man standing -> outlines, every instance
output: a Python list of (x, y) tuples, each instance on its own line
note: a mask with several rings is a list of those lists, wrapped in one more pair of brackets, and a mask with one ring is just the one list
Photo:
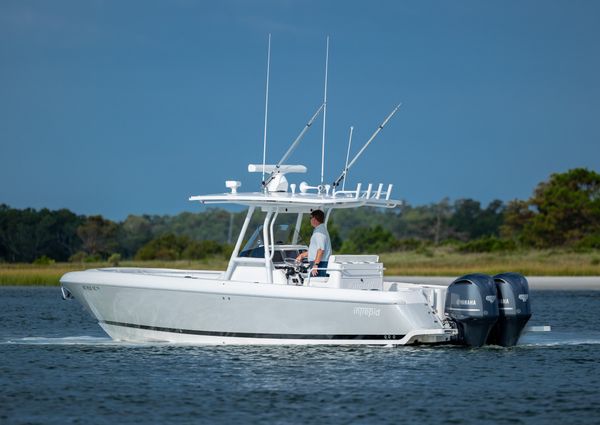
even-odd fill
[(314, 210), (311, 214), (310, 222), (314, 229), (311, 237), (308, 251), (302, 253), (295, 259), (298, 261), (302, 261), (302, 259), (307, 257), (310, 264), (312, 276), (326, 276), (326, 269), (328, 265), (328, 260), (332, 252), (330, 239), (325, 223), (325, 215), (323, 211), (319, 210)]

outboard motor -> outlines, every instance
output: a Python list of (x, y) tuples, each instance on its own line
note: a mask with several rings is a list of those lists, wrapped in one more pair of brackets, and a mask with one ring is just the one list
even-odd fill
[(482, 274), (470, 274), (458, 278), (450, 284), (447, 290), (445, 305), (445, 313), (456, 325), (458, 329), (458, 343), (473, 347), (479, 347), (485, 344), (491, 329), (495, 324), (499, 315), (496, 286), (491, 276)]
[(522, 331), (531, 316), (531, 310), (529, 296), (529, 291), (527, 279), (522, 275), (518, 273), (504, 273), (493, 276), (497, 290), (499, 309), (499, 319), (492, 329), (486, 343), (508, 347), (516, 345)]

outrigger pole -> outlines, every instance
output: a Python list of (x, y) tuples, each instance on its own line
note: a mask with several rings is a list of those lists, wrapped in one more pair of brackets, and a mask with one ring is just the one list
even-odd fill
[(401, 103), (400, 102), (394, 109), (385, 119), (379, 126), (375, 132), (371, 136), (365, 144), (360, 150), (354, 157), (350, 163), (346, 165), (346, 166), (338, 178), (334, 182), (332, 185), (333, 188), (336, 188), (346, 176), (349, 170), (368, 146), (374, 139), (387, 123), (400, 107)]
[[(347, 177), (347, 172), (349, 157), (351, 147), (353, 132), (353, 126), (351, 126), (350, 129), (349, 139), (347, 153), (346, 159), (345, 166), (344, 170), (346, 170), (346, 176), (344, 177)], [(344, 178), (342, 186), (342, 190), (345, 190), (345, 186), (346, 178)]]
[(277, 164), (276, 167), (279, 168), (288, 158), (295, 149), (304, 136), (307, 131), (316, 119), (321, 111), (325, 108), (325, 103), (323, 103), (308, 122), (289, 148)]
[[(279, 169), (282, 164), (286, 161), (291, 154), (296, 148), (308, 130), (309, 129), (325, 106), (323, 102), (312, 117), (307, 123), (300, 133), (290, 146), (286, 152), (276, 165), (276, 169)], [(267, 186), (274, 177), (277, 171), (273, 171), (267, 179), (266, 181), (263, 181), (263, 186)]]

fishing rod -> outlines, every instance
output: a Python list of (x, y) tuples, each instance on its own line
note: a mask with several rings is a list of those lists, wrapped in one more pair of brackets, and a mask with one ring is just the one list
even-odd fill
[(379, 133), (387, 123), (400, 107), (402, 103), (399, 103), (379, 126), (360, 150), (354, 157), (350, 163), (346, 165), (339, 177), (336, 179), (332, 185), (332, 189), (338, 187), (339, 185), (346, 176), (349, 170), (354, 164), (364, 151)]

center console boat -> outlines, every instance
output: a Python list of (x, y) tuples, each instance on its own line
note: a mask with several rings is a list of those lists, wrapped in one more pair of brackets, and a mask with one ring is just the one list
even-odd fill
[[(195, 344), (348, 344), (401, 345), (416, 344), (515, 345), (531, 313), (527, 280), (517, 273), (506, 273), (494, 276), (472, 274), (458, 278), (448, 286), (384, 281), (384, 267), (378, 255), (331, 255), (324, 277), (312, 277), (305, 265), (296, 263), (295, 258), (308, 247), (299, 239), (302, 217), (317, 209), (325, 212), (327, 223), (334, 210), (369, 207), (380, 208), (396, 208), (401, 202), (392, 198), (392, 184), (357, 184), (353, 190), (346, 190), (344, 184), (349, 169), (397, 110), (400, 104), (386, 118), (354, 158), (331, 185), (324, 185), (321, 169), (321, 184), (314, 186), (302, 182), (298, 185), (288, 182), (287, 176), (308, 171), (304, 165), (287, 165), (286, 161), (316, 118), (326, 107), (326, 99), (276, 165), (250, 164), (247, 171), (264, 174), (260, 192), (239, 193), (240, 181), (226, 181), (229, 192), (214, 195), (192, 196), (189, 200), (206, 204), (236, 205), (247, 208), (247, 213), (226, 270), (218, 271), (133, 268), (106, 268), (67, 273), (61, 279), (63, 299), (76, 298), (114, 340), (137, 342), (161, 342)], [(255, 217), (260, 216), (260, 223), (249, 238), (250, 224), (255, 222)]]
[[(331, 255), (325, 277), (312, 277), (304, 264), (297, 264), (295, 258), (308, 247), (298, 239), (303, 216), (318, 208), (326, 212), (326, 222), (335, 209), (368, 207), (393, 208), (401, 203), (391, 198), (392, 185), (368, 185), (364, 190), (360, 184), (353, 190), (336, 190), (331, 187), (311, 187), (305, 183), (288, 185), (286, 174), (306, 172), (303, 166), (278, 166), (266, 165), (264, 169), (277, 175), (262, 192), (238, 193), (239, 182), (227, 181), (230, 193), (202, 196), (191, 196), (190, 200), (208, 204), (233, 204), (247, 206), (247, 213), (226, 271), (216, 271), (133, 268), (109, 268), (67, 273), (60, 279), (64, 297), (76, 299), (84, 305), (107, 333), (115, 340), (139, 342), (155, 341), (196, 344), (359, 344), (395, 345), (455, 343), (474, 346), (490, 343), (513, 346), (530, 315), (528, 286), (524, 276), (512, 273), (492, 277), (479, 274), (463, 276), (448, 286), (384, 281), (384, 266), (377, 255)], [(254, 215), (261, 215), (262, 222), (248, 239), (247, 234)], [(250, 165), (249, 171), (257, 171), (262, 166)]]

